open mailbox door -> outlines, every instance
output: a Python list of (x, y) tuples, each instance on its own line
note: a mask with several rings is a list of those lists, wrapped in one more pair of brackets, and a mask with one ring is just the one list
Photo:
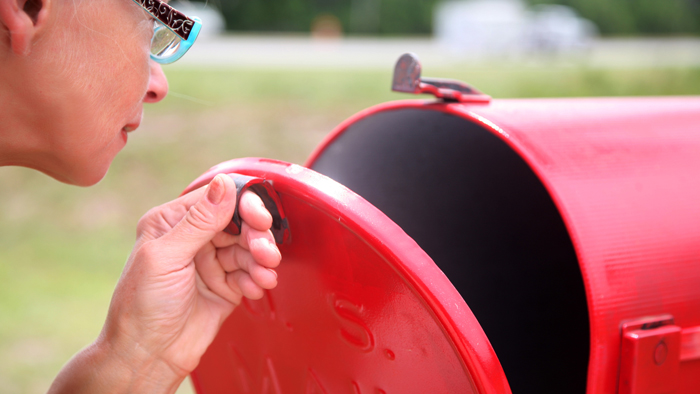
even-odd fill
[(279, 268), (279, 286), (259, 301), (245, 301), (225, 323), (192, 377), (198, 393), (511, 393), (609, 393), (634, 394), (697, 393), (700, 386), (700, 97), (575, 99), (495, 100), (460, 82), (422, 78), (418, 60), (407, 54), (397, 64), (393, 89), (407, 93), (433, 93), (439, 100), (412, 100), (384, 104), (362, 112), (340, 125), (313, 153), (304, 167), (265, 159), (242, 159), (219, 164), (189, 186), (188, 191), (205, 184), (219, 173), (239, 173), (272, 181), (283, 205), (291, 234), (280, 248), (284, 259)]
[(217, 165), (187, 188), (191, 190), (209, 182), (217, 173), (239, 173), (272, 181), (286, 212), (291, 236), (280, 248), (284, 260), (278, 269), (279, 285), (258, 301), (246, 301), (234, 311), (192, 375), (198, 394), (229, 393), (434, 393), (508, 393), (509, 389), (504, 374), (484, 332), (460, 295), (426, 253), (394, 223), (372, 205), (342, 185), (311, 170), (296, 165), (263, 159), (240, 159)]

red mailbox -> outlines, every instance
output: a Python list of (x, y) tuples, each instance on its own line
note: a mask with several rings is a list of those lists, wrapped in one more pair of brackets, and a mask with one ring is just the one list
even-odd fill
[(409, 55), (398, 63), (394, 86), (399, 91), (435, 94), (440, 100), (393, 102), (366, 110), (340, 125), (314, 152), (304, 167), (265, 159), (241, 159), (219, 164), (194, 182), (187, 190), (203, 185), (218, 173), (239, 173), (271, 181), (287, 216), (289, 236), (280, 247), (284, 259), (279, 269), (279, 286), (259, 301), (247, 301), (228, 319), (192, 377), (198, 393), (509, 393), (700, 393), (700, 97), (652, 98), (494, 100), (459, 82), (420, 78), (420, 65)]

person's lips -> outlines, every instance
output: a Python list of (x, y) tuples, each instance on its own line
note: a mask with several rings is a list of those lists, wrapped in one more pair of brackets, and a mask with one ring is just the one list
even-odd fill
[(132, 123), (128, 124), (122, 128), (121, 133), (122, 138), (126, 144), (128, 137), (127, 133), (131, 132), (135, 130), (139, 127), (139, 123)]
[(121, 131), (122, 138), (123, 138), (126, 143), (128, 137), (127, 134), (135, 130), (140, 126), (141, 120), (141, 115), (138, 116), (138, 117), (129, 123), (124, 126)]
[(139, 125), (137, 124), (128, 124), (130, 125), (126, 125), (123, 129), (123, 131), (128, 132), (126, 133), (131, 132), (137, 129)]

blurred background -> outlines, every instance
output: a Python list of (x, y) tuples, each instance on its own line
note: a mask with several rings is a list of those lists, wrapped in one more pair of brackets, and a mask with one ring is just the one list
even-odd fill
[[(199, 41), (179, 63), (164, 67), (170, 81), (170, 94), (162, 103), (147, 106), (144, 121), (101, 183), (88, 189), (63, 185), (41, 174), (20, 168), (0, 168), (0, 369), (0, 393), (44, 393), (65, 361), (95, 338), (103, 324), (112, 291), (134, 241), (136, 220), (150, 208), (176, 198), (189, 182), (215, 164), (237, 157), (263, 156), (302, 164), (315, 145), (343, 120), (366, 107), (386, 101), (411, 97), (389, 92), (392, 68), (399, 55), (410, 50), (420, 55), (425, 76), (456, 78), (467, 82), (496, 98), (588, 96), (687, 95), (700, 93), (700, 0), (476, 0), (454, 1), (418, 0), (211, 0), (207, 2), (171, 2), (186, 13), (202, 17), (205, 27)], [(192, 393), (189, 382), (185, 382), (178, 393)]]

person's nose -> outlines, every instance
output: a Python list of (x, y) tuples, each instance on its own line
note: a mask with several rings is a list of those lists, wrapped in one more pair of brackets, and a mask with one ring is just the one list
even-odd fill
[(160, 65), (154, 61), (150, 59), (150, 78), (147, 92), (144, 98), (144, 102), (149, 103), (156, 103), (162, 100), (168, 94), (168, 81)]

